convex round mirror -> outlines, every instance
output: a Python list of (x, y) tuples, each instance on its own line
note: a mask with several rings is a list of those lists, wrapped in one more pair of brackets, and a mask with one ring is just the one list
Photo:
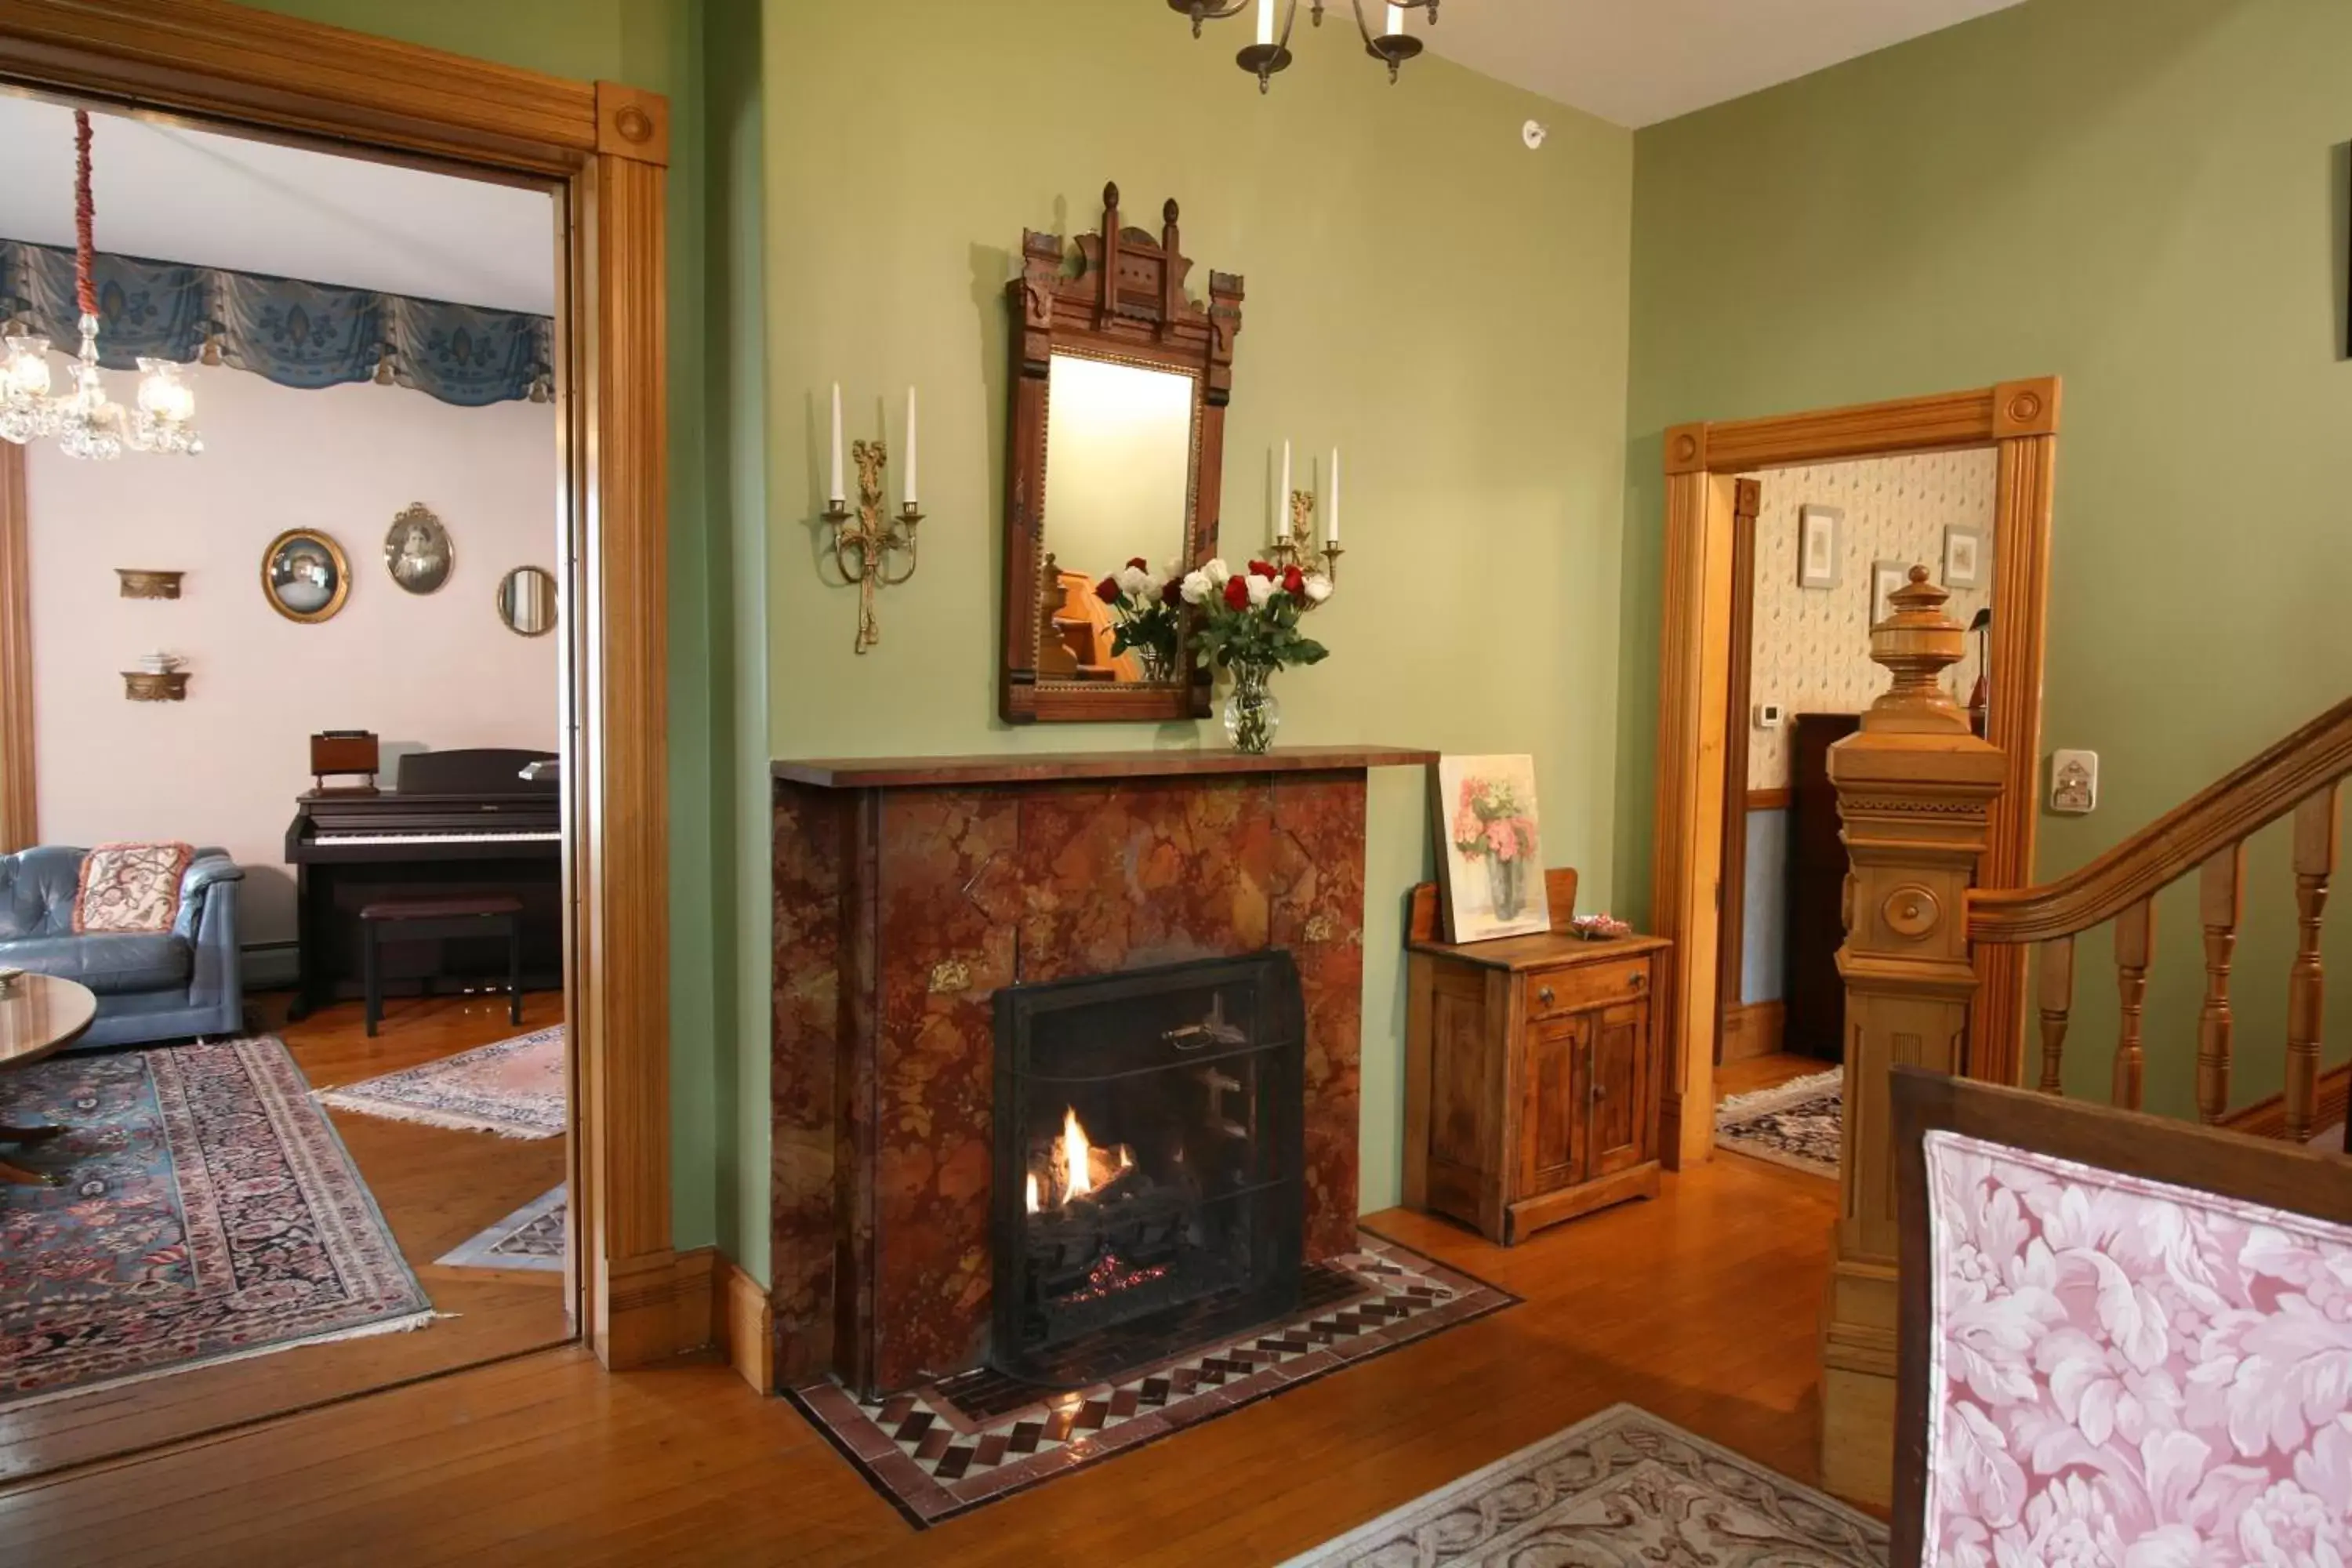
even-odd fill
[(538, 566), (525, 566), (511, 570), (501, 579), (497, 591), (497, 609), (502, 624), (520, 636), (537, 637), (553, 629), (557, 613), (557, 584), (550, 572)]

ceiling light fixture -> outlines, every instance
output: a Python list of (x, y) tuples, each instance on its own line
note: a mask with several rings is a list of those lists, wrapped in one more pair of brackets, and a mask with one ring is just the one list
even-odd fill
[[(1294, 61), (1289, 47), (1299, 0), (1286, 0), (1277, 31), (1276, 14), (1278, 0), (1167, 0), (1171, 8), (1191, 18), (1194, 37), (1202, 37), (1205, 22), (1230, 19), (1255, 6), (1256, 16), (1256, 40), (1237, 53), (1236, 63), (1257, 78), (1262, 93), (1269, 90), (1272, 75), (1287, 68)], [(1383, 5), (1383, 28), (1376, 35), (1366, 18), (1363, 0), (1349, 0), (1369, 56), (1386, 64), (1391, 83), (1397, 81), (1402, 65), (1423, 52), (1424, 44), (1406, 31), (1406, 13), (1425, 9), (1432, 26), (1438, 20), (1439, 0), (1409, 0)], [(1326, 10), (1324, 0), (1312, 0), (1311, 21), (1319, 28)]]
[(124, 450), (191, 456), (203, 450), (194, 422), (194, 393), (180, 377), (180, 365), (165, 359), (141, 357), (136, 362), (142, 374), (134, 408), (127, 409), (108, 398), (99, 364), (100, 301), (94, 277), (94, 206), (91, 195), (91, 127), (87, 110), (75, 110), (77, 162), (76, 198), (77, 282), (80, 348), (68, 391), (52, 397), (48, 338), (22, 330), (5, 336), (6, 358), (0, 362), (0, 437), (19, 445), (53, 437), (65, 456), (101, 460), (119, 458)]

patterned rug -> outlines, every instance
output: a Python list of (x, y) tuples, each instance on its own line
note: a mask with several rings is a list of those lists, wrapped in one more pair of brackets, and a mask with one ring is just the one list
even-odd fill
[(1769, 1089), (1727, 1099), (1717, 1107), (1716, 1125), (1717, 1144), (1744, 1154), (1832, 1179), (1837, 1177), (1842, 1123), (1842, 1068), (1804, 1077)]
[(432, 1308), (326, 1116), (280, 1041), (261, 1037), (163, 1049), (59, 1057), (0, 1077), (0, 1123), (68, 1125), (66, 1136), (10, 1150), (17, 1163), (63, 1178), (61, 1186), (0, 1186), (0, 1408), (12, 1408), (213, 1363), (427, 1324)]
[(564, 1268), (567, 1215), (567, 1188), (561, 1184), (435, 1260), (437, 1265), (473, 1268), (561, 1271)]
[(1889, 1548), (1885, 1527), (1834, 1500), (1634, 1407), (1621, 1404), (1417, 1500), (1355, 1531), (1293, 1559), (1283, 1568), (1507, 1568), (1527, 1565), (1681, 1564), (1743, 1568), (1804, 1564), (1832, 1568), (1884, 1568)]
[(879, 1401), (858, 1400), (830, 1380), (788, 1389), (785, 1394), (854, 1467), (919, 1530), (1515, 1304), (1520, 1299), (1368, 1232), (1360, 1232), (1360, 1251), (1307, 1269), (1301, 1308), (1288, 1317), (1102, 1384), (1051, 1394), (990, 1371), (974, 1372)]
[(567, 1129), (565, 1026), (557, 1025), (436, 1061), (318, 1093), (320, 1102), (334, 1108), (384, 1118), (521, 1139), (541, 1139), (562, 1135)]

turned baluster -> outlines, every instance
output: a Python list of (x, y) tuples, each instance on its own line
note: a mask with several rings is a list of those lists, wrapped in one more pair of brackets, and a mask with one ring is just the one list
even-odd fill
[(2074, 937), (2055, 938), (2041, 944), (2038, 996), (2042, 1053), (2042, 1070), (2039, 1091), (2055, 1097), (2063, 1094), (2063, 1052), (2069, 1022), (2074, 976)]
[(2286, 1139), (2300, 1143), (2310, 1140), (2315, 1120), (2324, 1005), (2324, 973), (2320, 952), (2322, 918), (2337, 849), (2337, 786), (2331, 784), (2302, 804), (2294, 816), (2293, 854), (2300, 936), (2297, 955), (2291, 969), (2284, 1108)]
[(2207, 987), (2200, 1015), (2197, 1071), (2197, 1100), (2200, 1119), (2208, 1125), (2221, 1122), (2229, 1107), (2233, 1042), (2233, 1018), (2230, 997), (2231, 961), (2242, 909), (2243, 845), (2239, 844), (2212, 857), (2204, 864), (2200, 877), (2200, 908), (2205, 944)]
[(2144, 1068), (2142, 1017), (2154, 932), (2153, 901), (2145, 899), (2118, 916), (2115, 922), (2115, 947), (2119, 985), (2120, 1026), (2113, 1074), (2112, 1101), (2116, 1106), (2137, 1110), (2142, 1108)]

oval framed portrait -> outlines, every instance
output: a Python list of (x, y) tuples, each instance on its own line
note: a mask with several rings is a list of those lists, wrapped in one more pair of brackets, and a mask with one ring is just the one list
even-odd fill
[(454, 565), (454, 549), (447, 531), (436, 515), (420, 502), (404, 509), (395, 518), (385, 537), (384, 554), (386, 568), (397, 584), (412, 594), (425, 595), (437, 591), (448, 579)]
[(343, 606), (349, 593), (349, 569), (343, 552), (331, 537), (319, 531), (294, 528), (280, 534), (266, 548), (260, 573), (263, 591), (271, 606), (288, 619), (311, 625), (332, 618)]
[(517, 635), (532, 638), (549, 634), (555, 626), (557, 611), (557, 584), (551, 573), (536, 565), (514, 568), (503, 576), (497, 592), (497, 609), (501, 623)]

